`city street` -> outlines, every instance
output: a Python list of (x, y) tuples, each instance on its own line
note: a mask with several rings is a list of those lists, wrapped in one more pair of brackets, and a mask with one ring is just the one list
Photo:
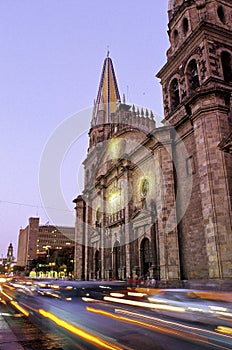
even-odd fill
[[(140, 349), (172, 350), (187, 349), (191, 350), (212, 349), (232, 349), (232, 340), (231, 335), (220, 334), (215, 331), (215, 327), (194, 322), (184, 322), (173, 318), (161, 316), (148, 307), (139, 307), (126, 304), (131, 300), (123, 300), (125, 304), (117, 303), (117, 298), (112, 301), (96, 300), (86, 297), (72, 297), (59, 298), (51, 293), (46, 295), (25, 293), (27, 292), (15, 293), (15, 298), (12, 304), (13, 294), (4, 289), (3, 296), (11, 306), (2, 305), (2, 315), (24, 349), (50, 349), (52, 344), (52, 348), (69, 349)], [(25, 317), (14, 317), (12, 305), (20, 310), (24, 313)], [(31, 337), (34, 345), (26, 346)]]

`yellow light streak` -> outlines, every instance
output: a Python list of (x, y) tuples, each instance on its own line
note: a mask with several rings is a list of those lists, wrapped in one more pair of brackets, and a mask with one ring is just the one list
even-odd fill
[(86, 307), (86, 310), (90, 312), (102, 315), (121, 321), (129, 323), (148, 328), (152, 330), (158, 331), (162, 333), (168, 334), (174, 336), (183, 337), (183, 335), (187, 338), (196, 341), (208, 342), (207, 340), (205, 341), (204, 337), (198, 336), (200, 335), (191, 334), (181, 331), (173, 329), (169, 329), (162, 326), (155, 325), (149, 324), (145, 322), (128, 318), (123, 316), (118, 316), (115, 314), (99, 309), (95, 309), (91, 307)]
[(1, 294), (4, 295), (7, 299), (12, 300), (14, 299), (9, 295), (3, 291), (1, 291)]
[(123, 350), (122, 348), (110, 343), (83, 330), (59, 318), (53, 314), (42, 309), (39, 309), (39, 313), (45, 317), (50, 319), (51, 320), (59, 326), (69, 331), (85, 340), (94, 344), (101, 347), (102, 349), (119, 350)]
[[(138, 325), (139, 326), (145, 327), (163, 334), (167, 334), (176, 337), (180, 337), (178, 338), (184, 339), (184, 338), (197, 343), (203, 343), (209, 345), (214, 345), (207, 337), (196, 334), (191, 332), (185, 331), (169, 328), (162, 326), (151, 324), (146, 323), (142, 321), (127, 318), (123, 316), (116, 316), (118, 315), (103, 310), (91, 308), (92, 307), (86, 307), (86, 310), (90, 312), (103, 315), (121, 321)], [(230, 348), (218, 345), (217, 346), (217, 347), (224, 350), (228, 350)], [(223, 327), (225, 332), (226, 327)], [(228, 327), (227, 332), (229, 332), (229, 328)], [(191, 327), (190, 327), (190, 329), (195, 329)], [(212, 333), (213, 335), (213, 332), (209, 332)], [(222, 333), (222, 328), (221, 331)]]
[(58, 285), (51, 285), (52, 290), (53, 289), (58, 289), (56, 290), (60, 289), (60, 286)]
[(128, 296), (143, 297), (147, 295), (146, 293), (132, 292), (128, 292)]
[(23, 308), (15, 301), (11, 300), (11, 304), (24, 315), (27, 317), (29, 316), (29, 312)]
[[(146, 319), (149, 321), (157, 321), (162, 323), (168, 327), (172, 327), (175, 326), (179, 327), (180, 325), (180, 324), (175, 322), (171, 321), (164, 320), (159, 318), (146, 315), (139, 313), (137, 313), (122, 309), (114, 309), (115, 313), (124, 314), (131, 317), (138, 317)], [(182, 324), (181, 323), (181, 326), (185, 335), (186, 332), (191, 332), (191, 334), (194, 332), (201, 332), (204, 330), (201, 328), (199, 328)], [(206, 330), (205, 328), (204, 333), (204, 337), (215, 336), (215, 332), (214, 331)], [(230, 339), (231, 338), (224, 334), (222, 335), (220, 334), (223, 339), (225, 338), (229, 338)], [(222, 349), (227, 349), (229, 348), (219, 347)], [(230, 327), (226, 327), (228, 331), (228, 328)]]
[(223, 326), (218, 326), (215, 330), (218, 332), (225, 334), (227, 334), (232, 335), (232, 328)]
[(7, 288), (11, 290), (15, 290), (15, 288), (9, 285), (4, 284), (4, 288)]

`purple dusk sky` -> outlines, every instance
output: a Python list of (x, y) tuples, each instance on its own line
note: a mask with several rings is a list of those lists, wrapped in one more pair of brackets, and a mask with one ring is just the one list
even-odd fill
[[(81, 172), (81, 164), (88, 148), (86, 133), (90, 124), (89, 117), (85, 117), (81, 111), (92, 108), (93, 101), (96, 97), (102, 67), (108, 48), (113, 62), (121, 96), (125, 94), (128, 103), (152, 109), (159, 122), (163, 113), (161, 88), (159, 80), (154, 76), (166, 62), (166, 52), (168, 48), (167, 23), (168, 0), (123, 1), (89, 0), (84, 1), (76, 0), (1, 0), (0, 5), (0, 45), (1, 49), (0, 72), (1, 155), (0, 206), (0, 225), (1, 233), (0, 254), (5, 257), (9, 243), (13, 243), (15, 257), (17, 257), (17, 244), (19, 229), (28, 225), (28, 217), (39, 216), (41, 225), (47, 222), (60, 225), (74, 224), (75, 220), (72, 200), (82, 191)], [(56, 199), (56, 193), (50, 203), (47, 199), (45, 205), (50, 204), (60, 214), (50, 217), (41, 198), (41, 189), (39, 183), (39, 171), (44, 149), (50, 139), (54, 140), (54, 158), (46, 168), (48, 179), (55, 165), (60, 173), (60, 185), (64, 200), (71, 215), (71, 222), (63, 221), (62, 209)], [(61, 142), (69, 132), (66, 126), (68, 118), (76, 114), (80, 120), (80, 127), (75, 123), (70, 126), (75, 133), (64, 145), (62, 162), (56, 165), (57, 139)], [(67, 145), (75, 135), (79, 142)], [(59, 217), (59, 222), (53, 222), (54, 217)]]

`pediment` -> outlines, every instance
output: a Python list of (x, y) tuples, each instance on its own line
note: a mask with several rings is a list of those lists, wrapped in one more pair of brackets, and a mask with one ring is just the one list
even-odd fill
[(144, 208), (140, 208), (142, 209), (136, 209), (132, 215), (131, 217), (131, 221), (134, 227), (138, 227), (142, 225), (146, 225), (151, 224), (152, 218), (151, 211)]

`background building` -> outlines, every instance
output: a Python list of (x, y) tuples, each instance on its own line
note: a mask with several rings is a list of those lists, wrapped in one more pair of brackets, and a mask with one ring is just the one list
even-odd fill
[(112, 61), (109, 57), (105, 59), (89, 134), (89, 146), (87, 156), (84, 162), (85, 176), (85, 187), (83, 193), (74, 200), (76, 207), (76, 259), (75, 274), (77, 278), (108, 278), (123, 279), (131, 275), (153, 275), (156, 279), (172, 281), (185, 280), (232, 279), (232, 238), (231, 223), (232, 163), (231, 154), (223, 151), (227, 141), (231, 143), (232, 71), (232, 4), (230, 0), (177, 0), (169, 2), (169, 32), (170, 47), (167, 52), (167, 62), (157, 75), (161, 80), (163, 91), (164, 113), (164, 126), (157, 128), (152, 112), (142, 109), (138, 109), (121, 101)]
[(74, 246), (75, 229), (71, 227), (65, 227), (50, 225), (49, 224), (43, 225), (39, 225), (39, 218), (29, 218), (29, 224), (24, 229), (20, 229), (18, 240), (18, 252), (17, 265), (29, 267), (31, 261), (37, 259), (42, 256), (46, 256), (51, 250), (56, 250), (60, 249)]

